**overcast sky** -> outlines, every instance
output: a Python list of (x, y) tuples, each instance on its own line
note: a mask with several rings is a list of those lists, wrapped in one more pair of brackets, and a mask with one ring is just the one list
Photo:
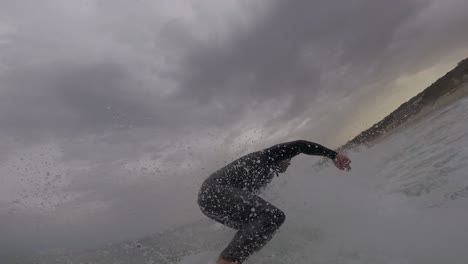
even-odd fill
[[(74, 1), (52, 0), (0, 0), (0, 217), (0, 244), (10, 248), (35, 247), (44, 240), (88, 243), (98, 229), (104, 242), (158, 231), (194, 218), (193, 194), (197, 185), (212, 170), (241, 154), (285, 140), (302, 138), (335, 148), (370, 126), (443, 75), (468, 55), (468, 2), (464, 0), (356, 0), (346, 1), (314, 0), (222, 0), (187, 1), (171, 0), (86, 0)], [(134, 223), (135, 229), (115, 232)], [(25, 237), (34, 239), (25, 244)]]

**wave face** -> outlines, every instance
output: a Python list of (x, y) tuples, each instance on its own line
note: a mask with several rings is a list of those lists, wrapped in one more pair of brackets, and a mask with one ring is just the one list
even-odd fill
[[(468, 239), (468, 100), (462, 100), (439, 111), (393, 135), (369, 149), (361, 149), (349, 154), (353, 161), (353, 170), (348, 173), (328, 167), (317, 170), (311, 168), (311, 160), (317, 161), (316, 157), (298, 156), (287, 173), (278, 178), (264, 194), (265, 198), (286, 212), (287, 219), (283, 227), (265, 248), (250, 258), (246, 263), (308, 263), (361, 264), (468, 263), (468, 252), (466, 248)], [(140, 240), (117, 244), (104, 248), (78, 253), (49, 255), (34, 259), (34, 263), (162, 263), (213, 263), (216, 256), (233, 236), (234, 231), (216, 224), (207, 218), (198, 222)]]

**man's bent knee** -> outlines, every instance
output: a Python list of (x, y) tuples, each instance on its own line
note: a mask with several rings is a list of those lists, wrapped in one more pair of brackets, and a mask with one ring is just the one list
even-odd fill
[(277, 208), (272, 208), (274, 209), (266, 210), (268, 219), (266, 223), (269, 227), (276, 229), (278, 229), (284, 222), (286, 218), (286, 216), (284, 213), (284, 212)]

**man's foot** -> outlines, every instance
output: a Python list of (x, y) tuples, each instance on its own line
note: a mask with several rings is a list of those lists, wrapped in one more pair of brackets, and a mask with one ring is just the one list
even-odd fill
[(228, 261), (221, 258), (219, 258), (216, 262), (216, 264), (233, 264), (233, 262)]

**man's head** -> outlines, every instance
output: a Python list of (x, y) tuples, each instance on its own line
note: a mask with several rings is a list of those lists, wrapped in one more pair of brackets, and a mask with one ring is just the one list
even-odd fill
[(277, 163), (277, 171), (278, 173), (282, 173), (286, 172), (287, 169), (290, 165), (291, 159), (288, 159), (280, 161)]

